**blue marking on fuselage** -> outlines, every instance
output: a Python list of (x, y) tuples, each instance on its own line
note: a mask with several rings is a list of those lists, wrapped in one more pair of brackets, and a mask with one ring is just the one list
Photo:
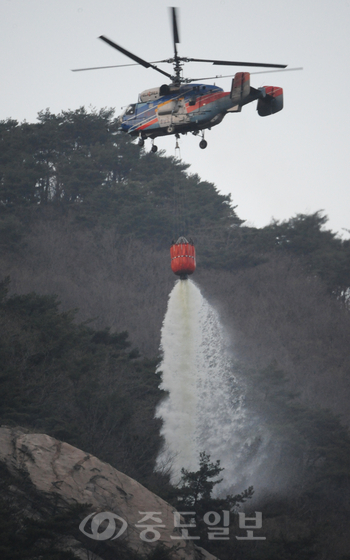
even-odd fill
[[(224, 90), (215, 85), (199, 84), (184, 84), (176, 94), (172, 93), (161, 97), (155, 101), (136, 103), (133, 115), (123, 115), (122, 119), (121, 128), (126, 132), (133, 134), (141, 127), (145, 128), (149, 131), (160, 128), (156, 112), (158, 106), (170, 101), (183, 98), (186, 104), (192, 99), (213, 93), (223, 92)], [(207, 111), (201, 106), (199, 110), (188, 113), (189, 119), (192, 123), (209, 120), (218, 113), (218, 106), (215, 107), (210, 101)], [(218, 100), (213, 103), (222, 105), (222, 110), (226, 111), (231, 103), (219, 103), (223, 100)], [(148, 122), (153, 124), (147, 125)], [(156, 122), (152, 123), (156, 118)]]

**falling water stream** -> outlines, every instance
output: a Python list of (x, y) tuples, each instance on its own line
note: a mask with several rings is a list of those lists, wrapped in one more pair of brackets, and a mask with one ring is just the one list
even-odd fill
[(163, 358), (159, 368), (162, 380), (160, 388), (169, 393), (159, 406), (155, 415), (163, 420), (162, 433), (164, 444), (157, 461), (158, 469), (170, 468), (173, 483), (179, 480), (182, 467), (191, 470), (198, 470), (199, 453), (203, 451), (210, 455), (212, 462), (220, 459), (223, 472), (225, 490), (230, 490), (238, 484), (252, 483), (252, 478), (256, 477), (256, 471), (263, 457), (268, 437), (245, 407), (245, 385), (235, 374), (234, 360), (228, 349), (228, 340), (218, 314), (202, 295), (195, 283), (190, 280), (184, 281), (178, 280), (171, 292), (161, 334), (161, 347)]

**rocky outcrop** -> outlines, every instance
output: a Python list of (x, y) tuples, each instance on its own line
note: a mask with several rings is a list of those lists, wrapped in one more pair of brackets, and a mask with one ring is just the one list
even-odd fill
[(49, 500), (69, 505), (76, 504), (89, 504), (86, 511), (82, 517), (74, 537), (67, 535), (66, 546), (83, 559), (90, 542), (92, 550), (97, 541), (102, 541), (111, 553), (113, 547), (124, 546), (131, 552), (145, 556), (161, 544), (169, 551), (172, 560), (216, 560), (213, 556), (185, 538), (181, 528), (176, 526), (173, 507), (134, 480), (93, 456), (47, 435), (38, 433), (30, 433), (20, 428), (0, 427), (0, 461), (6, 465), (11, 474), (25, 478), (40, 495)]

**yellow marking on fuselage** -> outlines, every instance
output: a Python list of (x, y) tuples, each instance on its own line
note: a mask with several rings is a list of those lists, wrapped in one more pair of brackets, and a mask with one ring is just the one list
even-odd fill
[(173, 98), (157, 105), (157, 107), (155, 109), (157, 112), (159, 108), (165, 106), (165, 105), (170, 103), (174, 101), (183, 101), (184, 99), (184, 97), (180, 98)]

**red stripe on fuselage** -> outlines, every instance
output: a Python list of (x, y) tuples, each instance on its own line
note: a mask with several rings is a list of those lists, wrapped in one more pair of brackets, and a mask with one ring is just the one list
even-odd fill
[(148, 122), (141, 125), (134, 130), (143, 130), (148, 127), (152, 125), (157, 123), (158, 122), (158, 118), (156, 116), (155, 118)]
[[(225, 97), (229, 96), (229, 92), (216, 92), (200, 96), (197, 101), (195, 105), (191, 106), (189, 105), (189, 101), (186, 102), (186, 110), (188, 114), (196, 110), (202, 109), (204, 106), (219, 100)], [(135, 131), (139, 131), (144, 130), (150, 126), (158, 123), (158, 116), (149, 121), (142, 124), (135, 129)]]
[(188, 101), (186, 104), (187, 113), (190, 113), (201, 108), (205, 105), (212, 103), (221, 99), (228, 96), (230, 92), (214, 92), (216, 93), (212, 93), (198, 97), (198, 98), (195, 105), (191, 106), (190, 106)]

